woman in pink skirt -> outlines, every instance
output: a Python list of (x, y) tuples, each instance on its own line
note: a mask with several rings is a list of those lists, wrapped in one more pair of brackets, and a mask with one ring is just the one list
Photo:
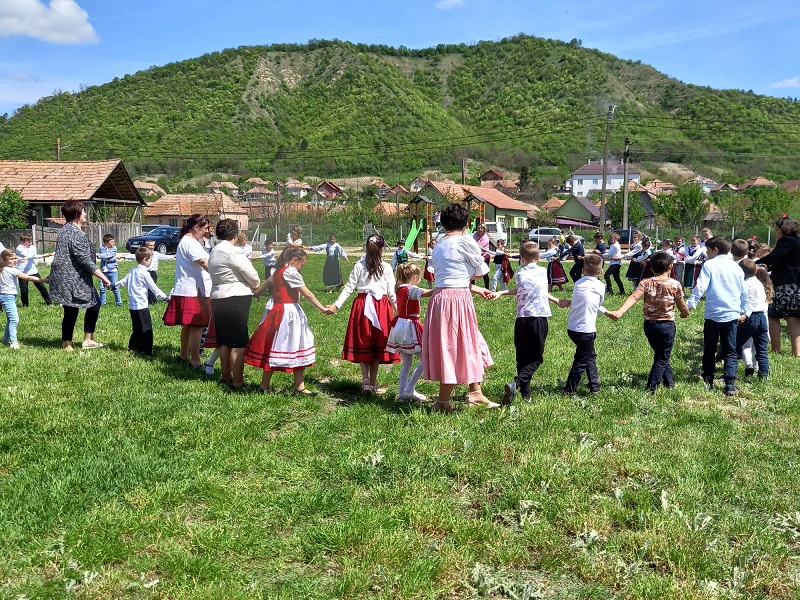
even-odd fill
[(471, 292), (488, 299), (492, 297), (490, 290), (472, 285), (471, 281), (489, 272), (480, 248), (471, 237), (463, 235), (468, 219), (468, 210), (461, 204), (450, 204), (441, 213), (440, 219), (446, 233), (433, 250), (430, 263), (435, 275), (435, 288), (428, 306), (423, 332), (422, 359), (425, 380), (440, 382), (439, 397), (433, 408), (447, 412), (452, 412), (450, 400), (454, 386), (458, 384), (469, 384), (468, 404), (497, 408), (498, 404), (490, 401), (482, 394), (481, 385), (485, 368), (493, 364), (488, 347), (479, 329)]

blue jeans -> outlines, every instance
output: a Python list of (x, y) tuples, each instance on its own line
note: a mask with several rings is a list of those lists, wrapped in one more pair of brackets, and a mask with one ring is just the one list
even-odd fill
[(6, 344), (10, 344), (17, 343), (17, 330), (19, 321), (16, 300), (16, 294), (0, 294), (0, 301), (6, 314), (7, 322), (4, 332), (3, 341)]
[(665, 387), (672, 388), (675, 384), (670, 359), (674, 343), (676, 328), (675, 321), (655, 321), (645, 320), (643, 325), (645, 335), (654, 353), (654, 359), (648, 378), (647, 389), (653, 392), (662, 382)]
[(738, 320), (721, 322), (705, 319), (704, 324), (704, 336), (703, 340), (704, 346), (702, 361), (702, 377), (706, 383), (713, 384), (715, 373), (715, 359), (718, 341), (720, 345), (720, 353), (724, 360), (723, 375), (726, 384), (733, 384), (737, 377), (737, 371), (738, 357), (736, 351), (736, 344), (738, 324)]
[[(104, 273), (111, 282), (116, 305), (120, 307), (122, 303), (121, 296), (119, 289), (115, 287), (118, 281), (118, 271), (113, 271)], [(99, 293), (101, 307), (106, 304), (106, 287), (100, 282)]]
[(741, 353), (742, 347), (749, 338), (753, 337), (753, 348), (759, 371), (759, 377), (765, 377), (769, 375), (769, 361), (767, 352), (768, 340), (768, 328), (766, 316), (764, 312), (754, 312), (743, 323), (738, 324), (736, 346), (737, 354)]

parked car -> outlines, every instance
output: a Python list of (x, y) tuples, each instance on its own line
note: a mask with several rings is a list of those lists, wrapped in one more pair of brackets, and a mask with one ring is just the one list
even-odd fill
[(621, 249), (627, 250), (630, 248), (631, 240), (633, 234), (638, 233), (642, 233), (641, 231), (635, 228), (630, 229), (617, 229), (612, 231), (620, 236), (619, 243)]
[(154, 229), (142, 235), (129, 238), (126, 243), (127, 252), (134, 253), (148, 240), (154, 240), (157, 251), (163, 254), (168, 254), (175, 253), (178, 245), (180, 228), (171, 226), (159, 226)]
[(484, 222), (485, 226), (492, 245), (496, 245), (498, 239), (503, 239), (506, 243), (508, 240), (506, 230), (502, 222)]
[(584, 237), (576, 234), (570, 230), (562, 232), (560, 228), (546, 227), (531, 229), (528, 235), (528, 240), (536, 242), (541, 248), (545, 248), (548, 241), (553, 237), (559, 239), (563, 232), (564, 237), (570, 235), (575, 235), (579, 242), (584, 243)]

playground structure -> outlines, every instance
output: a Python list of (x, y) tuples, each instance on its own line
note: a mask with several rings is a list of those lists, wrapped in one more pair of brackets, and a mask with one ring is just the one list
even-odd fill
[[(410, 220), (410, 229), (405, 241), (405, 249), (419, 253), (420, 241), (424, 244), (422, 248), (424, 252), (428, 247), (436, 232), (434, 226), (433, 216), (435, 211), (434, 201), (425, 196), (419, 194), (409, 201), (408, 209)], [(470, 233), (477, 229), (478, 224), (485, 222), (486, 201), (476, 194), (470, 194), (462, 200), (455, 201), (465, 206), (469, 212), (469, 216), (467, 228)]]

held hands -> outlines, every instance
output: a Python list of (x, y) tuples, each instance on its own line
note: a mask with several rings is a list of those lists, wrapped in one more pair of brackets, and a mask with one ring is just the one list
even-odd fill
[(335, 305), (331, 304), (332, 305), (328, 305), (324, 306), (323, 314), (328, 315), (335, 315), (338, 310), (338, 309)]
[(617, 311), (610, 311), (606, 310), (605, 315), (611, 319), (613, 321), (618, 321), (621, 316)]
[(483, 298), (485, 300), (492, 300), (496, 298), (496, 297), (495, 293), (494, 293), (489, 290), (485, 288), (478, 288), (477, 294)]
[(739, 325), (740, 324), (744, 322), (747, 318), (746, 314), (741, 314), (738, 320)]
[(557, 306), (560, 308), (569, 308), (571, 305), (571, 300), (567, 299), (559, 299)]
[(687, 309), (681, 310), (680, 313), (680, 318), (684, 319), (689, 317), (690, 316), (690, 312), (688, 308)]

